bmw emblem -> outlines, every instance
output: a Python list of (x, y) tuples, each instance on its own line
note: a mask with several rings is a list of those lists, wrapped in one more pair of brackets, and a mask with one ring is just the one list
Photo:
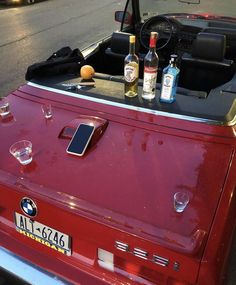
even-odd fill
[(22, 199), (20, 205), (23, 212), (27, 215), (31, 217), (33, 217), (37, 215), (37, 207), (34, 201), (29, 198), (26, 198), (26, 197)]

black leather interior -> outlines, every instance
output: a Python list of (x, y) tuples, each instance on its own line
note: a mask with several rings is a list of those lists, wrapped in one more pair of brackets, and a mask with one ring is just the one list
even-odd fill
[(115, 52), (113, 53), (123, 54), (127, 55), (129, 51), (129, 38), (131, 34), (130, 33), (120, 32), (113, 32), (111, 40), (111, 51)]
[(209, 59), (207, 60), (223, 61), (225, 53), (226, 43), (226, 39), (224, 35), (207, 33), (199, 33), (197, 36), (197, 40), (195, 41), (193, 45), (192, 55), (194, 58)]
[(129, 53), (129, 36), (131, 35), (130, 33), (120, 32), (113, 32), (111, 39), (111, 43), (110, 47), (107, 48), (105, 52), (108, 55), (110, 55), (114, 57), (123, 58)]
[(180, 79), (179, 84), (183, 87), (196, 90), (209, 92), (212, 89), (225, 83), (231, 79), (233, 75), (233, 70), (234, 62), (230, 60), (224, 58), (225, 54), (226, 40), (225, 36), (220, 34), (204, 33), (199, 33), (193, 44), (192, 54), (184, 53), (181, 60), (181, 66)]
[[(133, 34), (122, 32), (116, 31), (118, 32), (113, 32), (111, 39), (111, 43), (110, 45), (105, 51), (107, 58), (112, 60), (112, 68), (113, 74), (120, 74), (121, 70), (123, 71), (124, 65), (124, 60), (127, 55), (128, 55), (129, 51), (129, 37)], [(135, 48), (136, 54), (138, 51), (138, 47), (136, 44), (136, 50)], [(137, 45), (137, 40), (136, 43)]]

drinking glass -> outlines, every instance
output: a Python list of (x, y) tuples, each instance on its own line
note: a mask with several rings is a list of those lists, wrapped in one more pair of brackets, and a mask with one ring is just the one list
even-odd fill
[(189, 202), (189, 197), (187, 193), (183, 192), (178, 192), (174, 194), (174, 207), (176, 212), (180, 213), (184, 211)]
[(25, 165), (29, 164), (32, 160), (32, 144), (31, 142), (26, 140), (22, 140), (15, 143), (11, 146), (9, 150), (12, 155), (18, 160), (20, 164)]
[(45, 118), (48, 119), (52, 118), (52, 109), (51, 104), (44, 104), (41, 106), (42, 110), (43, 113)]
[(0, 102), (0, 115), (3, 117), (7, 116), (10, 112), (10, 105), (8, 100), (5, 96), (5, 98), (2, 98)]

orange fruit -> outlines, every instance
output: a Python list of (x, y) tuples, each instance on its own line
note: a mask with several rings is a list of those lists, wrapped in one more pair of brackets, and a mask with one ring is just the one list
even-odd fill
[(80, 74), (83, 79), (87, 80), (92, 78), (95, 72), (94, 68), (92, 66), (88, 65), (83, 65), (85, 66), (82, 66), (80, 70)]

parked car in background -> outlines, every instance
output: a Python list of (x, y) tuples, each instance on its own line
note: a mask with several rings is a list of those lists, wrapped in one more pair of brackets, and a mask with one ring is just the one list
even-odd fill
[[(121, 29), (93, 44), (82, 51), (65, 47), (52, 54), (49, 59), (31, 66), (26, 73), (27, 83), (7, 96), (0, 118), (0, 135), (1, 139), (0, 158), (0, 268), (30, 284), (66, 284), (103, 285), (107, 284), (146, 285), (227, 285), (228, 259), (236, 224), (236, 159), (235, 155), (236, 149), (236, 10), (232, 8), (232, 0), (127, 0), (125, 8), (115, 12), (115, 19), (121, 22)], [(148, 53), (150, 32), (158, 32), (157, 50), (159, 62), (155, 99), (147, 101), (142, 98), (144, 57)], [(129, 35), (135, 35), (137, 40), (136, 52), (139, 58), (139, 71), (138, 96), (134, 98), (124, 98), (124, 60), (129, 51)], [(168, 65), (171, 54), (177, 54), (180, 74), (175, 103), (170, 104), (160, 102), (162, 71)], [(189, 201), (183, 212), (177, 212), (174, 206), (174, 197), (178, 191), (188, 196)], [(92, 81), (83, 81), (80, 76), (80, 68), (85, 65), (91, 65), (95, 71)], [(18, 140), (26, 146), (18, 151), (15, 144)]]
[(0, 4), (12, 5), (13, 4), (32, 4), (36, 2), (35, 0), (0, 0)]

